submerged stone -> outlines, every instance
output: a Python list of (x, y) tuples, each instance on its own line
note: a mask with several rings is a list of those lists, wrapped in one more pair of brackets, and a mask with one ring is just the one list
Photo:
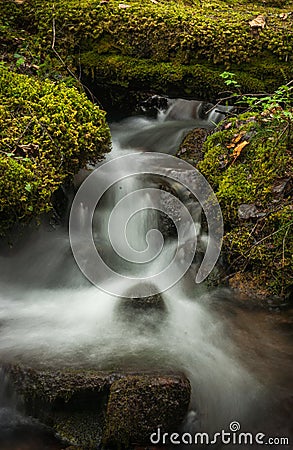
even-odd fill
[(157, 294), (153, 286), (149, 284), (139, 284), (125, 293), (126, 297), (120, 298), (116, 308), (116, 316), (118, 319), (137, 327), (142, 331), (154, 331), (159, 330), (160, 325), (167, 315), (167, 308), (161, 294)]

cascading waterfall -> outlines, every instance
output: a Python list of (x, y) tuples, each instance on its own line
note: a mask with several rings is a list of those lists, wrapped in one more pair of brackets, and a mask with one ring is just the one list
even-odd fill
[[(256, 379), (239, 361), (237, 349), (228, 338), (219, 314), (213, 311), (211, 297), (215, 298), (218, 294), (209, 292), (205, 286), (191, 283), (189, 274), (180, 282), (162, 295), (166, 308), (166, 317), (150, 332), (141, 329), (138, 323), (127, 323), (116, 313), (120, 299), (98, 290), (87, 281), (77, 268), (72, 256), (66, 229), (60, 226), (55, 232), (44, 227), (34, 232), (20, 245), (1, 256), (0, 293), (0, 359), (5, 362), (22, 362), (27, 365), (62, 367), (88, 367), (106, 370), (155, 370), (162, 371), (175, 370), (186, 373), (192, 384), (191, 412), (186, 423), (192, 430), (216, 431), (227, 426), (232, 419), (249, 423), (252, 409), (256, 414), (264, 394), (262, 386)], [(107, 156), (108, 160), (126, 152), (142, 152), (150, 149), (173, 153), (183, 136), (189, 129), (199, 126), (211, 127), (211, 121), (219, 120), (212, 111), (205, 121), (195, 113), (194, 104), (187, 107), (185, 101), (171, 101), (168, 110), (160, 113), (157, 119), (142, 117), (133, 117), (112, 125), (113, 151)], [(121, 260), (115, 261), (115, 255), (108, 239), (107, 228), (111, 212), (115, 204), (126, 195), (143, 186), (150, 181), (135, 177), (117, 183), (107, 192), (96, 209), (93, 225), (93, 233), (96, 246), (100, 248), (107, 262), (114, 268), (137, 275), (159, 269), (174, 254), (174, 238), (167, 238), (165, 247), (157, 260), (152, 261), (143, 268), (131, 263), (121, 264)], [(139, 251), (146, 246), (146, 233), (153, 228), (158, 228), (159, 216), (152, 208), (153, 198), (145, 195), (143, 204), (138, 206), (146, 209), (131, 218), (127, 232), (130, 244)], [(189, 199), (189, 208), (197, 222), (196, 231), (203, 245), (205, 237), (201, 224), (201, 210), (195, 202)], [(84, 223), (87, 212), (86, 205), (80, 204), (80, 225)], [(121, 219), (122, 224), (129, 216), (129, 211), (125, 210)], [(134, 287), (132, 282), (124, 285), (125, 292)], [(121, 233), (121, 224), (116, 222), (117, 234)], [(151, 319), (155, 323), (157, 319), (155, 314)], [(122, 177), (125, 168), (121, 164)], [(185, 236), (188, 241), (188, 229)]]

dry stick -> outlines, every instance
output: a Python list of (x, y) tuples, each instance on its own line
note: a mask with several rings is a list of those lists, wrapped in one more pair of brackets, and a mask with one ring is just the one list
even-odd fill
[[(285, 242), (289, 229), (291, 225), (290, 223), (283, 238), (282, 245), (282, 267), (284, 270), (285, 262)], [(282, 271), (282, 293), (283, 295), (284, 283), (284, 271)]]
[[(228, 92), (232, 93), (232, 95), (218, 99), (217, 103), (211, 108), (208, 110), (206, 114), (207, 114), (213, 110), (224, 101), (227, 100), (234, 98), (235, 100), (236, 96), (239, 98), (240, 98), (244, 95), (239, 93), (240, 94), (233, 95), (235, 94), (231, 92), (233, 91), (223, 91), (225, 92), (220, 92), (219, 95), (223, 93)], [(268, 95), (270, 94), (266, 94), (262, 93), (264, 94), (244, 94), (247, 96), (252, 95), (256, 97), (260, 97), (264, 95)]]
[[(252, 93), (242, 94), (240, 93), (235, 95), (233, 94), (231, 95), (226, 97), (220, 98), (214, 106), (208, 110), (206, 114), (207, 114), (213, 110), (220, 104), (224, 101), (227, 100), (231, 100), (229, 99), (234, 98), (237, 96), (238, 98), (251, 96), (252, 97), (262, 97), (265, 95), (274, 95), (272, 94), (267, 93), (257, 94), (250, 94)], [(284, 86), (288, 86), (290, 91), (291, 90), (293, 89), (293, 86), (289, 86), (293, 83), (293, 80), (291, 80)], [(257, 101), (254, 106), (260, 104), (261, 102), (261, 100)], [(228, 92), (232, 93), (232, 91), (223, 91), (225, 92), (220, 92), (219, 95), (223, 93)], [(250, 108), (252, 107), (248, 108), (248, 111), (252, 109)]]
[[(250, 253), (253, 248), (257, 246), (264, 241), (269, 238), (278, 233), (283, 229), (287, 227), (289, 228), (292, 224), (292, 222), (291, 222), (287, 225), (285, 225), (274, 232), (266, 236), (255, 243), (242, 255), (241, 255), (238, 257), (233, 261), (233, 265), (243, 257), (247, 259), (248, 258), (249, 260), (249, 256), (246, 257), (246, 255)], [(223, 279), (226, 279), (231, 278), (233, 275), (229, 275)], [(246, 267), (247, 265), (247, 261), (245, 266)], [(236, 271), (235, 273), (237, 273)], [(243, 270), (242, 271), (243, 273)]]
[(53, 18), (52, 23), (52, 43), (51, 48), (61, 63), (72, 77), (81, 85), (84, 90), (88, 92), (90, 96), (93, 103), (98, 103), (98, 105), (102, 108), (103, 108), (102, 104), (99, 101), (94, 95), (88, 87), (82, 83), (66, 64), (65, 62), (55, 48), (56, 35), (55, 22), (55, 18)]
[(32, 122), (32, 119), (30, 119), (29, 123), (27, 125), (24, 130), (18, 138), (16, 142), (13, 151), (12, 149), (13, 154), (16, 150), (19, 143), (22, 138), (26, 133), (26, 132), (30, 126)]
[(276, 145), (275, 143), (276, 146), (281, 140), (283, 136), (289, 128), (289, 124), (287, 122), (287, 124), (282, 131), (280, 135), (280, 137), (279, 135), (276, 141)]

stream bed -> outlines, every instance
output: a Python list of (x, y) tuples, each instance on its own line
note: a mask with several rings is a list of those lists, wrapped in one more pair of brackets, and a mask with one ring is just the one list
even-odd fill
[[(45, 223), (38, 229), (30, 229), (9, 249), (2, 244), (0, 283), (0, 356), (2, 363), (22, 364), (32, 367), (57, 369), (67, 367), (86, 368), (109, 371), (183, 372), (191, 382), (192, 390), (190, 410), (183, 427), (191, 432), (204, 431), (212, 433), (225, 428), (233, 421), (239, 422), (244, 430), (253, 432), (260, 431), (270, 436), (292, 437), (292, 387), (292, 313), (263, 310), (236, 298), (228, 289), (211, 288), (204, 283), (195, 285), (193, 278), (198, 266), (196, 258), (180, 281), (160, 294), (164, 304), (164, 312), (155, 310), (152, 314), (124, 314), (120, 296), (110, 294), (112, 279), (104, 280), (109, 289), (101, 291), (91, 284), (78, 268), (72, 254), (66, 222), (53, 227)], [(144, 264), (125, 263), (113, 252), (107, 234), (112, 209), (125, 196), (150, 184), (160, 190), (165, 179), (136, 177), (122, 179), (128, 168), (121, 163), (119, 179), (105, 194), (96, 208), (93, 220), (93, 233), (95, 245), (112, 269), (132, 276), (120, 289), (126, 297), (139, 297), (139, 283), (149, 271), (160, 271), (172, 260), (177, 244), (167, 222), (152, 209), (153, 197), (145, 197), (148, 211), (142, 211), (129, 222), (129, 242), (138, 252), (146, 246), (146, 235), (150, 229), (161, 228), (166, 244), (157, 258)], [(136, 152), (138, 161), (145, 152), (175, 153), (187, 132), (196, 127), (211, 128), (218, 119), (214, 112), (205, 120), (197, 116), (189, 105), (173, 102), (165, 112), (159, 111), (156, 118), (141, 116), (131, 117), (111, 125), (113, 148), (106, 161)], [(195, 222), (195, 232), (204, 253), (206, 234), (198, 204), (192, 199), (188, 205)], [(53, 443), (42, 443), (42, 431), (37, 438), (30, 436), (26, 442), (8, 445), (4, 450), (59, 448)], [(0, 396), (0, 432), (7, 420), (6, 409), (15, 410), (17, 402), (2, 389)], [(131, 213), (125, 209), (114, 227), (118, 234)], [(85, 204), (80, 204), (80, 228), (86, 220), (87, 210)], [(189, 247), (189, 230), (185, 230), (186, 243), (182, 251), (183, 259)], [(187, 204), (189, 200), (184, 193), (179, 195), (180, 201)], [(170, 184), (169, 188), (177, 193), (179, 187)], [(150, 284), (147, 294), (154, 295)], [(285, 448), (274, 444), (268, 448)], [(87, 244), (82, 241), (80, 246), (85, 249)], [(174, 214), (174, 205), (168, 207)], [(143, 165), (148, 163), (144, 157)]]

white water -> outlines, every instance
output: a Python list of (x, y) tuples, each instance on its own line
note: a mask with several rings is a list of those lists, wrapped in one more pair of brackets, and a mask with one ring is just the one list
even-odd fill
[[(249, 412), (256, 407), (262, 395), (262, 388), (256, 379), (240, 364), (235, 346), (227, 337), (227, 331), (210, 305), (211, 294), (202, 286), (191, 286), (187, 279), (162, 295), (167, 308), (166, 317), (151, 315), (155, 326), (149, 333), (144, 324), (143, 315), (130, 323), (125, 323), (119, 316), (119, 298), (113, 297), (92, 287), (78, 270), (70, 252), (67, 230), (60, 228), (54, 231), (43, 229), (31, 234), (23, 243), (0, 258), (1, 269), (0, 318), (0, 357), (2, 361), (22, 362), (28, 365), (62, 367), (67, 366), (88, 367), (106, 370), (159, 371), (165, 372), (173, 371), (186, 373), (192, 384), (192, 396), (191, 409), (197, 411), (198, 418), (191, 426), (214, 431), (227, 426), (231, 420), (245, 421)], [(168, 112), (156, 119), (131, 118), (112, 126), (113, 140), (113, 151), (108, 158), (133, 150), (149, 150), (172, 151), (188, 129), (201, 124), (197, 119), (167, 120)], [(121, 196), (121, 187), (124, 194), (137, 187), (140, 181), (129, 180), (121, 186), (116, 186), (105, 198), (95, 216), (95, 238), (110, 260), (106, 238), (106, 223), (111, 209)], [(151, 211), (149, 216), (143, 215), (134, 220), (130, 228), (132, 244), (140, 248), (145, 242), (145, 234), (149, 227), (158, 225), (156, 218)], [(164, 257), (171, 253), (173, 243), (165, 248)], [(85, 210), (81, 204), (80, 221), (84, 220)], [(125, 291), (134, 286), (126, 284)], [(163, 257), (154, 264), (161, 264)]]

